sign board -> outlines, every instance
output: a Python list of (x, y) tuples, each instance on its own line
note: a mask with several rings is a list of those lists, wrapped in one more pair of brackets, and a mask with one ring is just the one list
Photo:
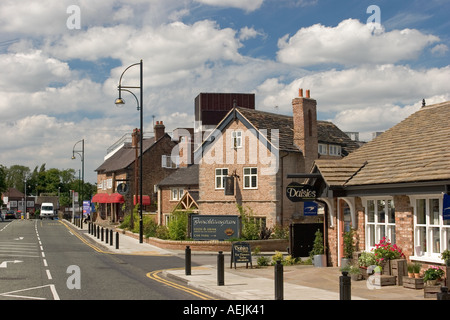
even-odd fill
[(225, 184), (224, 188), (225, 190), (225, 195), (234, 195), (234, 177), (232, 176), (228, 176), (224, 178)]
[(316, 216), (318, 213), (318, 204), (315, 202), (310, 201), (306, 201), (305, 203), (304, 201), (304, 216)]
[(289, 200), (293, 202), (309, 201), (317, 199), (316, 198), (316, 190), (314, 190), (312, 186), (308, 185), (303, 185), (297, 182), (291, 182), (286, 188), (286, 195)]
[(238, 238), (240, 229), (239, 216), (225, 215), (191, 215), (190, 226), (191, 233), (191, 237), (195, 240), (224, 240), (234, 238)]
[(84, 200), (83, 203), (83, 215), (86, 216), (91, 213), (91, 206), (90, 201)]
[(126, 195), (128, 193), (129, 189), (128, 185), (125, 183), (122, 183), (118, 184), (118, 185), (116, 189), (118, 193), (122, 195)]
[(450, 220), (450, 195), (444, 193), (443, 200), (443, 220)]
[(252, 261), (250, 244), (246, 242), (237, 242), (232, 244), (230, 267), (231, 269), (233, 262), (236, 269), (236, 263), (246, 263), (246, 267), (248, 268), (248, 264), (249, 262), (252, 268)]

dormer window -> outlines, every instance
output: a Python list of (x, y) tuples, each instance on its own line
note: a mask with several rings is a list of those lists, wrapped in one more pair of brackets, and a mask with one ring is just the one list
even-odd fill
[(337, 145), (329, 145), (329, 155), (336, 156), (341, 156), (341, 146)]
[(321, 155), (327, 155), (328, 153), (328, 145), (326, 144), (319, 144), (318, 147), (318, 153)]

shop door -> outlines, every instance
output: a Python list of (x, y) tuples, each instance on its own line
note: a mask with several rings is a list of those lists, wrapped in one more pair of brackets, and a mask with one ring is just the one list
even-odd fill
[(315, 238), (315, 234), (318, 229), (323, 233), (323, 223), (315, 223), (311, 224), (290, 224), (290, 243), (289, 252), (291, 256), (296, 258), (301, 257), (309, 257), (309, 254), (313, 247), (314, 240)]
[(350, 209), (348, 205), (344, 200), (340, 200), (340, 210), (339, 228), (340, 232), (339, 233), (340, 255), (341, 259), (344, 255), (344, 233), (350, 231), (352, 227), (351, 218), (351, 214)]

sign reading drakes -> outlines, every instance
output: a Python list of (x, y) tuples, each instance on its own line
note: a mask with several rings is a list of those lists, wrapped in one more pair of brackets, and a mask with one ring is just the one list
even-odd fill
[(315, 200), (317, 195), (315, 190), (314, 190), (312, 186), (308, 185), (303, 185), (297, 182), (292, 182), (287, 186), (286, 191), (286, 195), (288, 199), (294, 202), (298, 202), (305, 201)]
[(191, 237), (195, 240), (224, 240), (232, 238), (238, 238), (240, 226), (239, 225), (239, 216), (223, 215), (191, 215)]

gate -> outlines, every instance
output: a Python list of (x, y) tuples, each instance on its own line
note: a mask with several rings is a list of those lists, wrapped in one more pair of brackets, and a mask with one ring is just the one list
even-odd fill
[(315, 240), (315, 234), (318, 229), (323, 233), (323, 223), (318, 223), (302, 224), (299, 223), (295, 224), (290, 224), (289, 243), (289, 247), (291, 256), (296, 258), (299, 257), (309, 257), (310, 252), (313, 248), (314, 238)]

